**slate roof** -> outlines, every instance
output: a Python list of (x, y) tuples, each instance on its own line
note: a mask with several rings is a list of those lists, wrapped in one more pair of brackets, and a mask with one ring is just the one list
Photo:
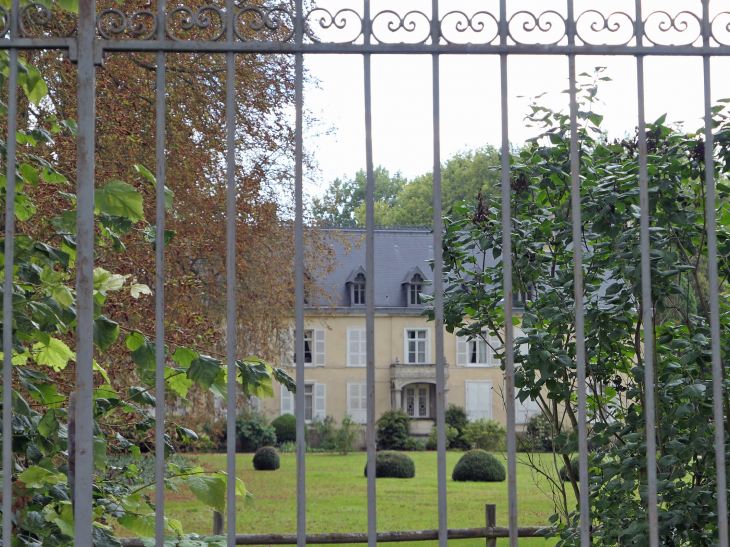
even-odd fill
[[(427, 282), (433, 282), (433, 274), (429, 261), (433, 259), (433, 235), (429, 228), (408, 228), (384, 228), (375, 230), (375, 308), (402, 308), (419, 312), (422, 306), (407, 307), (406, 277), (411, 278), (417, 267)], [(363, 307), (351, 307), (348, 280), (353, 279), (360, 268), (364, 270), (366, 265), (365, 230), (356, 228), (332, 229), (330, 244), (336, 255), (336, 264), (332, 272), (326, 274), (320, 284), (323, 290), (333, 296), (332, 305), (345, 311), (353, 310), (362, 311)], [(429, 284), (424, 284), (422, 292), (426, 294), (433, 294), (433, 287)], [(346, 251), (343, 237), (350, 245), (350, 251)], [(329, 302), (323, 300), (317, 304), (328, 307)]]

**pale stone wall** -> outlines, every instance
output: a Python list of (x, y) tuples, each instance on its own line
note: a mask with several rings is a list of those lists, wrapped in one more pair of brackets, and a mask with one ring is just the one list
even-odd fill
[[(435, 383), (435, 367), (404, 365), (404, 348), (405, 328), (425, 328), (429, 330), (430, 354), (427, 358), (427, 363), (435, 363), (435, 324), (422, 316), (391, 313), (381, 313), (375, 312), (375, 345), (376, 417), (398, 403), (403, 404), (394, 390), (402, 389), (407, 383)], [(339, 423), (347, 411), (347, 382), (366, 383), (366, 367), (353, 367), (347, 365), (347, 327), (365, 327), (364, 308), (362, 313), (343, 313), (306, 317), (306, 327), (326, 330), (326, 353), (324, 366), (307, 366), (305, 370), (305, 380), (326, 384), (326, 414), (332, 416)], [(448, 365), (446, 373), (447, 403), (466, 407), (466, 381), (488, 381), (492, 382), (491, 403), (492, 418), (506, 426), (506, 414), (503, 397), (504, 385), (504, 375), (499, 367), (456, 366), (456, 335), (445, 332), (444, 341), (445, 358)], [(261, 400), (259, 407), (271, 420), (281, 414), (280, 391), (278, 385), (274, 389), (277, 398)], [(428, 435), (434, 420), (416, 420), (411, 432), (415, 435)], [(289, 371), (293, 378), (295, 373), (293, 366)]]

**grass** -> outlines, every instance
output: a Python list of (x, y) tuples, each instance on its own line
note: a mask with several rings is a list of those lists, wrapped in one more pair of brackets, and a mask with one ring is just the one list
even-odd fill
[[(336, 532), (365, 532), (367, 528), (367, 480), (363, 474), (366, 458), (365, 453), (352, 453), (347, 456), (336, 454), (308, 454), (306, 459), (307, 531), (313, 533)], [(296, 458), (294, 454), (281, 454), (281, 468), (276, 471), (254, 471), (252, 464), (252, 454), (237, 455), (237, 474), (256, 498), (257, 510), (238, 508), (237, 533), (294, 533), (296, 529)], [(416, 463), (416, 477), (412, 479), (377, 479), (377, 493), (378, 531), (438, 528), (436, 452), (409, 453)], [(462, 453), (448, 452), (447, 457), (447, 487), (448, 527), (453, 528), (485, 526), (485, 503), (497, 503), (497, 526), (507, 526), (508, 504), (507, 483), (459, 483), (451, 480), (451, 473)], [(550, 501), (535, 487), (528, 469), (518, 464), (518, 492), (519, 526), (545, 525), (553, 511)], [(166, 515), (181, 521), (186, 532), (209, 534), (212, 530), (212, 511), (195, 500), (188, 490), (166, 494)], [(197, 455), (197, 461), (208, 470), (220, 470), (226, 467), (225, 455)], [(555, 543), (541, 538), (520, 539), (520, 545), (526, 547), (549, 546)], [(482, 540), (452, 540), (453, 547), (484, 547)], [(418, 542), (412, 547), (437, 547), (437, 542)], [(498, 546), (508, 546), (508, 540), (499, 540)]]

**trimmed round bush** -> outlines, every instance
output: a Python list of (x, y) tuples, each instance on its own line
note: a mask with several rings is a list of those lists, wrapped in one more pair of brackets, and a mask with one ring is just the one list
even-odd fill
[(506, 476), (506, 471), (504, 466), (499, 460), (489, 453), (480, 449), (476, 449), (465, 453), (460, 459), (453, 471), (452, 478), (455, 481), (493, 482), (501, 482), (505, 480)]
[(266, 446), (257, 450), (254, 456), (253, 461), (254, 468), (257, 470), (277, 470), (280, 466), (280, 458), (275, 448), (270, 446)]
[[(381, 451), (376, 454), (376, 478), (413, 478), (415, 475), (415, 465), (412, 459), (408, 455), (394, 451)], [(367, 464), (365, 470), (365, 476), (367, 476)]]
[(277, 441), (280, 443), (291, 442), (296, 442), (296, 417), (291, 414), (283, 414), (272, 421), (271, 425), (274, 427), (276, 434)]
[[(577, 456), (570, 460), (573, 474), (578, 482), (580, 481), (579, 472), (579, 457)], [(563, 465), (559, 470), (559, 476), (562, 482), (567, 482), (571, 480), (568, 474), (565, 466)]]

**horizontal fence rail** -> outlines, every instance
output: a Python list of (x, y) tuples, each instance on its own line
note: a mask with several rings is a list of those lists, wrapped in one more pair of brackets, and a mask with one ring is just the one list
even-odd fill
[[(233, 364), (241, 349), (236, 347), (235, 243), (237, 182), (235, 54), (288, 54), (294, 57), (296, 107), (294, 152), (296, 385), (305, 386), (304, 339), (305, 322), (304, 95), (304, 54), (355, 54), (363, 56), (366, 166), (366, 292), (367, 480), (368, 532), (315, 534), (306, 533), (305, 389), (296, 390), (297, 486), (297, 534), (236, 534), (235, 463), (236, 375), (228, 374), (227, 435), (227, 544), (232, 545), (369, 543), (439, 540), (439, 547), (447, 547), (447, 540), (510, 538), (510, 547), (517, 547), (519, 538), (545, 536), (546, 528), (518, 526), (516, 451), (512, 261), (503, 260), (503, 271), (509, 527), (498, 527), (488, 511), (486, 528), (447, 528), (444, 329), (439, 79), (440, 55), (494, 55), (500, 58), (502, 248), (504, 256), (512, 256), (508, 62), (511, 55), (560, 55), (568, 57), (570, 108), (571, 201), (574, 254), (575, 328), (579, 477), (588, 477), (588, 416), (585, 379), (588, 361), (582, 299), (584, 286), (581, 246), (582, 214), (576, 71), (576, 56), (622, 56), (636, 59), (640, 227), (642, 330), (650, 333), (653, 327), (649, 211), (649, 180), (643, 59), (647, 56), (693, 56), (703, 61), (704, 87), (708, 280), (710, 289), (711, 358), (713, 378), (722, 378), (713, 142), (711, 57), (730, 57), (730, 12), (725, 2), (701, 0), (701, 13), (682, 11), (674, 15), (661, 10), (644, 12), (642, 0), (636, 0), (633, 12), (576, 10), (574, 0), (554, 2), (566, 15), (548, 8), (539, 13), (507, 10), (518, 3), (500, 0), (498, 9), (473, 13), (438, 10), (447, 2), (431, 1), (430, 10), (399, 14), (390, 9), (371, 13), (370, 0), (364, 0), (362, 13), (348, 8), (333, 12), (321, 8), (305, 11), (303, 0), (292, 1), (293, 8), (241, 5), (232, 0), (193, 9), (183, 6), (168, 9), (164, 0), (157, 0), (156, 8), (127, 13), (119, 9), (97, 10), (95, 0), (80, 0), (77, 21), (55, 35), (47, 30), (55, 12), (43, 4), (12, 1), (10, 10), (0, 6), (0, 49), (9, 50), (6, 192), (15, 195), (18, 61), (19, 50), (64, 50), (78, 66), (77, 194), (78, 198), (76, 373), (69, 462), (76, 545), (92, 546), (93, 506), (93, 301), (96, 72), (107, 54), (122, 52), (156, 52), (156, 232), (165, 233), (165, 66), (167, 53), (226, 54), (225, 99), (227, 214), (226, 261), (227, 283), (227, 363)], [(432, 56), (434, 287), (438, 504), (438, 530), (377, 532), (375, 461), (375, 337), (374, 186), (370, 55), (413, 54)], [(165, 248), (159, 244), (156, 254), (157, 426), (156, 435), (156, 545), (164, 544), (164, 416)], [(659, 416), (655, 415), (653, 385), (656, 366), (649, 336), (645, 339), (647, 460), (647, 514), (650, 547), (658, 547), (659, 538), (655, 428)], [(725, 430), (714, 428), (717, 477), (718, 547), (728, 547), (728, 532), (725, 465)], [(13, 464), (10, 434), (3, 437), (3, 546), (11, 543), (13, 497), (11, 490)], [(14, 199), (6, 199), (4, 272), (13, 272)], [(589, 488), (582, 487), (579, 498), (581, 547), (590, 545)], [(3, 401), (10, 402), (13, 372), (11, 350), (3, 358)], [(713, 386), (714, 424), (724, 424), (723, 386), (718, 380)], [(3, 432), (11, 431), (12, 412), (4, 405)], [(12, 317), (12, 298), (3, 301), (3, 318)], [(13, 277), (6, 275), (3, 294), (13, 294)], [(12, 330), (3, 331), (3, 347), (12, 347)], [(126, 547), (142, 547), (141, 539), (122, 539)], [(216, 530), (223, 532), (223, 516), (216, 520)]]
[[(505, 538), (509, 538), (509, 527), (484, 527), (482, 528), (463, 528), (447, 529), (447, 540)], [(377, 543), (432, 541), (439, 539), (439, 529), (423, 530), (377, 532)], [(327, 544), (353, 544), (368, 543), (368, 535), (366, 532), (306, 534), (306, 544), (322, 545)], [(241, 534), (235, 536), (236, 545), (297, 545), (297, 534)], [(548, 532), (542, 527), (519, 527), (518, 536), (522, 538), (542, 537)], [(142, 540), (135, 538), (125, 538), (120, 541), (124, 547), (143, 547)]]

